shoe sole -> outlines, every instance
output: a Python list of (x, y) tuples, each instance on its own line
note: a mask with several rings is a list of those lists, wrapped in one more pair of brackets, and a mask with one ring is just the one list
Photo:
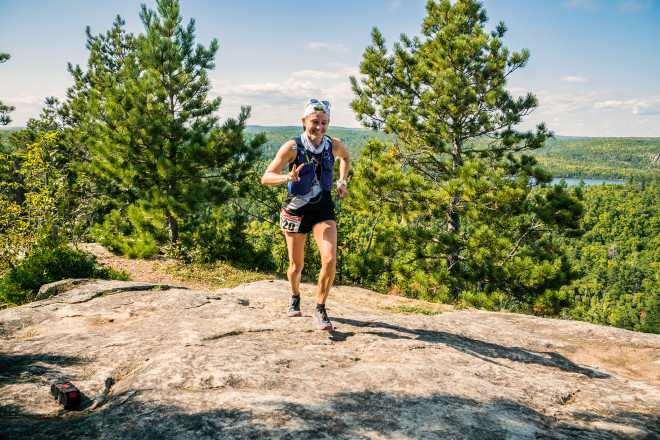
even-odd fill
[(301, 312), (297, 311), (299, 312), (292, 312), (288, 313), (288, 316), (291, 317), (298, 317), (302, 316)]
[(333, 329), (333, 328), (331, 324), (321, 324), (315, 323), (316, 327), (317, 330), (328, 331)]

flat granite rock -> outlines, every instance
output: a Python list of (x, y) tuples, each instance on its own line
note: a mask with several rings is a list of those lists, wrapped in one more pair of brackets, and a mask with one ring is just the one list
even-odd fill
[[(660, 439), (660, 336), (565, 320), (554, 320), (516, 314), (458, 310), (433, 316), (389, 313), (329, 300), (328, 311), (336, 330), (329, 332), (315, 331), (311, 318), (316, 299), (304, 295), (301, 318), (286, 317), (289, 293), (286, 281), (262, 281), (212, 292), (141, 283), (94, 281), (39, 301), (0, 312), (0, 439), (230, 439), (235, 438), (356, 439)], [(73, 411), (63, 410), (50, 395), (50, 383), (63, 377), (72, 381), (83, 394), (82, 404)]]

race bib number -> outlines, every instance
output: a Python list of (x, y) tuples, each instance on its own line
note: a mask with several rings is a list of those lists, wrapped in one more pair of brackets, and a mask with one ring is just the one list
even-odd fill
[(280, 214), (280, 227), (282, 231), (289, 232), (298, 233), (302, 219), (302, 217), (294, 216), (290, 215), (283, 209), (281, 209)]

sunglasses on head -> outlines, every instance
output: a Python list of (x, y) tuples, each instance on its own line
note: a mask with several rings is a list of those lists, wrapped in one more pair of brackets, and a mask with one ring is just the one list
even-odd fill
[(324, 100), (320, 100), (312, 98), (308, 100), (308, 103), (315, 104), (319, 104), (327, 107), (331, 107), (331, 105), (329, 101)]

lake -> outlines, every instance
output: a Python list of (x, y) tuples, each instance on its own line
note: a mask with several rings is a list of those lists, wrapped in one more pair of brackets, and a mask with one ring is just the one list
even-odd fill
[[(615, 180), (593, 179), (583, 179), (585, 186), (601, 185), (602, 183), (611, 184), (622, 184), (626, 182), (622, 180)], [(571, 178), (563, 178), (568, 186), (575, 186), (579, 185), (581, 179)], [(552, 180), (552, 184), (556, 184), (560, 182), (561, 178), (556, 178)]]

